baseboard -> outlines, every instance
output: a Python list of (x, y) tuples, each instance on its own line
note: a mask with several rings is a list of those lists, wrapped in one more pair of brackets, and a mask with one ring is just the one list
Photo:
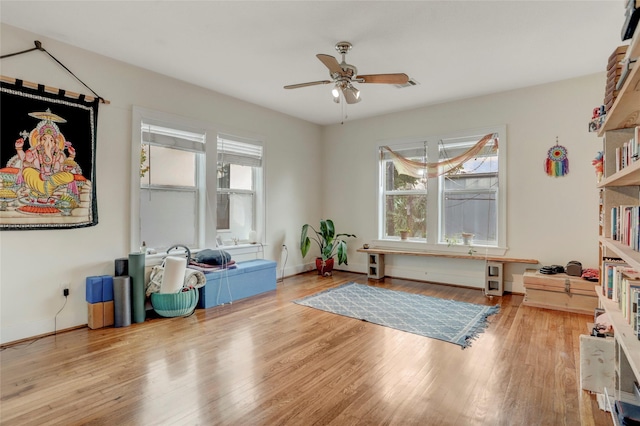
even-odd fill
[(28, 342), (35, 341), (42, 338), (51, 336), (71, 331), (88, 327), (87, 324), (83, 324), (51, 332), (49, 332), (37, 335), (0, 344), (0, 349), (3, 349), (15, 346), (24, 343)]

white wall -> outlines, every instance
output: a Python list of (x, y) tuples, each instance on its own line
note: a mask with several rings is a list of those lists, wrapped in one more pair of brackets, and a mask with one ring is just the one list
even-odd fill
[[(319, 219), (320, 197), (308, 197), (308, 183), (318, 179), (320, 164), (312, 160), (319, 157), (321, 130), (318, 126), (231, 98), (179, 81), (82, 50), (6, 25), (1, 25), (0, 50), (2, 55), (32, 48), (34, 39), (42, 41), (44, 47), (111, 104), (100, 106), (98, 118), (96, 181), (99, 224), (93, 227), (71, 230), (0, 231), (0, 341), (3, 343), (87, 323), (84, 283), (87, 276), (113, 274), (113, 259), (129, 254), (129, 211), (131, 120), (133, 104), (209, 122), (227, 132), (240, 131), (263, 136), (265, 141), (267, 195), (266, 200), (267, 231), (264, 257), (278, 261), (278, 276), (281, 272), (283, 259), (282, 243), (289, 248), (286, 276), (301, 271), (302, 259), (297, 248), (301, 223)], [(3, 60), (1, 74), (85, 94), (91, 93), (44, 53), (37, 51)], [(54, 324), (55, 313), (63, 306), (62, 285), (70, 283), (70, 298)]]
[[(386, 115), (379, 117), (331, 126), (324, 129), (324, 145), (325, 165), (330, 164), (334, 173), (325, 174), (324, 217), (340, 218), (337, 227), (340, 232), (355, 233), (359, 237), (350, 248), (348, 270), (365, 271), (366, 255), (354, 252), (356, 248), (377, 238), (376, 194), (375, 190), (377, 146), (381, 141), (444, 134), (503, 124), (507, 126), (508, 162), (508, 224), (507, 257), (538, 259), (542, 265), (556, 264), (565, 265), (571, 260), (581, 261), (584, 267), (598, 267), (597, 220), (597, 195), (594, 169), (590, 162), (601, 148), (601, 139), (586, 130), (593, 109), (603, 101), (605, 73), (585, 77)], [(385, 256), (386, 275), (480, 287), (484, 286), (484, 263), (437, 258)], [(548, 149), (555, 144), (556, 137), (568, 150), (570, 172), (565, 177), (548, 177), (542, 168)], [(521, 275), (527, 267), (534, 268), (541, 265), (509, 264), (505, 272), (506, 289), (523, 293)]]
[[(508, 257), (537, 258), (543, 264), (565, 264), (570, 260), (580, 260), (585, 267), (597, 267), (597, 195), (592, 161), (602, 142), (586, 128), (593, 107), (601, 104), (605, 78), (602, 74), (387, 115), (324, 128), (88, 52), (2, 24), (0, 51), (1, 55), (30, 48), (36, 39), (111, 104), (100, 106), (97, 147), (97, 186), (99, 225), (77, 230), (0, 231), (0, 342), (4, 343), (86, 323), (85, 276), (113, 274), (113, 259), (129, 254), (129, 204), (131, 111), (133, 104), (210, 122), (228, 132), (234, 129), (264, 136), (266, 143), (267, 227), (265, 258), (277, 260), (279, 276), (284, 258), (282, 243), (289, 247), (285, 276), (308, 269), (312, 258), (302, 259), (298, 249), (300, 226), (304, 223), (317, 223), (322, 216), (335, 219), (339, 231), (359, 235), (349, 247), (349, 266), (339, 268), (365, 273), (365, 256), (354, 249), (376, 238), (376, 149), (379, 141), (437, 134), (506, 124), (508, 139)], [(390, 275), (482, 287), (482, 262), (464, 262), (439, 259), (386, 256), (387, 270)], [(82, 93), (89, 92), (41, 51), (2, 60), (2, 74)], [(548, 149), (554, 144), (556, 135), (569, 152), (570, 174), (555, 179), (545, 175), (542, 166)], [(507, 289), (522, 291), (521, 276), (525, 266), (513, 265), (506, 268)], [(62, 305), (61, 286), (70, 282), (72, 295), (54, 326), (54, 316)], [(319, 195), (317, 181), (325, 189)]]

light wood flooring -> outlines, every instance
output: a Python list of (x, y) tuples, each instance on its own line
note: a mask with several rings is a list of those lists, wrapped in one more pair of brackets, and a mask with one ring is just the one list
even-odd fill
[(333, 277), (319, 277), (314, 272), (284, 279), (275, 291), (219, 307), (202, 310), (187, 318), (154, 318), (128, 327), (93, 330), (82, 328), (6, 347), (0, 353), (1, 379), (0, 421), (2, 425), (476, 425), (612, 425), (610, 414), (599, 410), (593, 396), (579, 389), (579, 335), (585, 333), (589, 316), (521, 306), (522, 295), (487, 298), (478, 290), (388, 278), (381, 282), (368, 281), (376, 286), (475, 303), (501, 305), (500, 313), (491, 317), (488, 329), (467, 349), (451, 344), (294, 304), (293, 300), (351, 281), (367, 283), (366, 275), (335, 272)]

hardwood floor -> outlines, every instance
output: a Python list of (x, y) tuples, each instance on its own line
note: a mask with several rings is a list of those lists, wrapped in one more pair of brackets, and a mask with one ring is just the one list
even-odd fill
[(0, 418), (2, 425), (92, 424), (125, 425), (354, 425), (611, 425), (611, 416), (597, 408), (594, 397), (579, 389), (579, 334), (584, 334), (589, 316), (521, 306), (522, 296), (508, 295), (490, 300), (477, 290), (387, 278), (370, 284), (410, 292), (483, 304), (501, 304), (501, 313), (491, 317), (488, 329), (468, 348), (407, 333), (294, 304), (292, 300), (350, 281), (368, 283), (365, 275), (337, 272), (327, 279), (311, 273), (288, 278), (273, 292), (218, 307), (202, 310), (187, 318), (156, 318), (124, 328), (79, 329), (3, 348), (1, 355), (1, 395)]

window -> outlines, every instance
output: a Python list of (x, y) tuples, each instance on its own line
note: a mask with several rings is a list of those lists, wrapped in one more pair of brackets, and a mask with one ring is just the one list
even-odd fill
[[(442, 248), (460, 245), (467, 240), (463, 235), (473, 234), (473, 247), (506, 248), (506, 163), (506, 128), (500, 127), (478, 131), (392, 144), (380, 150), (380, 184), (379, 213), (380, 221), (379, 238), (388, 241), (401, 241), (401, 231), (408, 231), (407, 241)], [(498, 137), (482, 139), (485, 135), (494, 133)]]
[[(439, 205), (441, 221), (440, 243), (460, 242), (462, 234), (473, 234), (474, 245), (497, 246), (498, 200), (498, 174), (499, 168), (497, 144), (492, 140), (487, 145), (484, 152), (462, 163), (460, 167), (439, 177), (440, 197)], [(470, 149), (478, 142), (478, 138), (461, 138), (457, 139), (443, 140), (439, 146), (440, 160), (447, 160), (462, 154)]]
[(154, 125), (144, 121), (141, 124), (140, 174), (140, 239), (150, 247), (158, 249), (166, 249), (178, 243), (193, 247), (199, 247), (199, 226), (203, 219), (200, 214), (200, 206), (203, 202), (205, 185), (203, 180), (205, 159), (205, 134)]
[(224, 240), (248, 242), (255, 242), (255, 237), (252, 233), (263, 227), (259, 222), (259, 212), (263, 204), (261, 195), (263, 186), (262, 167), (262, 145), (256, 141), (240, 140), (231, 136), (219, 136), (217, 142), (217, 233)]
[[(385, 222), (383, 238), (400, 237), (402, 232), (408, 232), (410, 238), (426, 239), (427, 233), (427, 178), (413, 177), (399, 172), (390, 157), (382, 158), (384, 182), (384, 206)], [(427, 146), (426, 142), (413, 145), (398, 147), (394, 151), (406, 158), (414, 161), (425, 162), (427, 157)]]
[(215, 247), (215, 217), (207, 213), (208, 200), (215, 200), (215, 172), (207, 172), (208, 157), (215, 159), (216, 146), (209, 141), (214, 140), (216, 132), (205, 123), (155, 111), (134, 107), (132, 124), (131, 235), (131, 251), (137, 250), (144, 241), (148, 247), (163, 251), (175, 244), (187, 245), (191, 248)]
[(232, 136), (220, 133), (208, 123), (134, 106), (132, 122), (131, 234), (130, 241), (131, 250), (136, 251), (144, 240), (148, 247), (161, 252), (176, 244), (185, 245), (192, 249), (212, 248), (218, 245), (218, 236), (225, 246), (249, 241), (251, 231), (255, 231), (255, 241), (260, 242), (264, 232), (265, 204), (263, 146), (258, 137), (251, 135)]

